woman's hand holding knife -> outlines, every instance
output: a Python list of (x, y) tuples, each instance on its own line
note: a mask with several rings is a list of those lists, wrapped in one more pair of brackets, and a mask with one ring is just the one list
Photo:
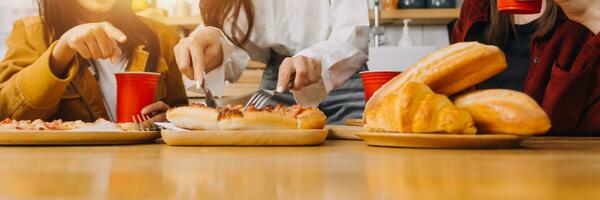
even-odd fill
[(196, 89), (200, 89), (207, 73), (217, 68), (222, 65), (224, 59), (223, 56), (223, 52), (220, 41), (221, 37), (221, 31), (213, 27), (207, 27), (202, 30), (193, 34), (188, 37), (183, 39), (176, 45), (174, 49), (176, 61), (181, 72), (190, 79), (196, 81)]

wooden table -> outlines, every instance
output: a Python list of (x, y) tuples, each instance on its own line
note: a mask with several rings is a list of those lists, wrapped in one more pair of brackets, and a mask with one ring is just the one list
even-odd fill
[(534, 138), (526, 141), (524, 149), (500, 150), (453, 150), (407, 149), (370, 147), (359, 141), (328, 140), (322, 147), (173, 147), (158, 144), (126, 146), (66, 147), (0, 147), (0, 199), (203, 199), (533, 199), (600, 199), (600, 139), (588, 138)]

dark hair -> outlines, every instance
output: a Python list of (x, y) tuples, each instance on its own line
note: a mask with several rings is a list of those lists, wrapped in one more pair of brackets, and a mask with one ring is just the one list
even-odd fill
[[(107, 21), (120, 30), (124, 32), (128, 39), (122, 46), (125, 58), (130, 58), (137, 47), (143, 44), (150, 55), (147, 62), (147, 70), (151, 71), (155, 70), (160, 54), (160, 49), (158, 37), (154, 33), (134, 12), (131, 8), (132, 0), (117, 0), (115, 6), (111, 11), (109, 19)], [(48, 38), (49, 43), (56, 41), (67, 31), (80, 24), (78, 13), (85, 12), (76, 0), (37, 0), (39, 10), (39, 14), (42, 18), (45, 29), (46, 38)], [(79, 60), (83, 60), (80, 56)]]
[[(227, 36), (236, 46), (240, 47), (249, 40), (249, 38), (254, 27), (254, 8), (251, 0), (202, 0), (200, 4), (200, 8), (204, 23), (207, 26), (212, 26), (223, 30), (226, 21), (231, 19), (231, 26), (229, 32), (230, 32)], [(237, 25), (238, 20), (242, 11), (244, 11), (248, 22), (246, 26), (246, 31), (243, 33)]]
[[(497, 0), (489, 0), (490, 4), (490, 17), (488, 25), (485, 29), (484, 36), (486, 43), (497, 46), (501, 48), (505, 47), (509, 40), (511, 35), (515, 33), (514, 21), (510, 14), (498, 13)], [(552, 30), (558, 18), (562, 13), (559, 7), (551, 0), (546, 0), (547, 4), (545, 10), (537, 22), (537, 31), (535, 32), (535, 36), (542, 36), (546, 34)]]

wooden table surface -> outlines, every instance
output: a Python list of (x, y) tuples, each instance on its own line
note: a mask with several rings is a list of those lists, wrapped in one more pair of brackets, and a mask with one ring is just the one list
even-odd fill
[(158, 144), (123, 146), (56, 147), (0, 147), (0, 199), (232, 199), (560, 199), (600, 199), (600, 139), (588, 138), (536, 138), (527, 140), (523, 149), (499, 150), (451, 150), (409, 149), (370, 147), (359, 141), (328, 140), (323, 146), (311, 147), (174, 147)]

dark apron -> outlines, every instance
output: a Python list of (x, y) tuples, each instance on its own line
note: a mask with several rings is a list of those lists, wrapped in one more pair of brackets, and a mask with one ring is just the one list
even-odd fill
[[(323, 111), (327, 115), (329, 124), (343, 124), (346, 118), (361, 118), (365, 107), (364, 94), (363, 85), (358, 73), (367, 70), (366, 66), (363, 66), (348, 80), (340, 87), (330, 92), (329, 96), (319, 105), (319, 109)], [(260, 85), (260, 89), (275, 90), (277, 83), (279, 66), (280, 66), (282, 62), (287, 56), (280, 55), (276, 53), (272, 53), (271, 59), (266, 65)], [(289, 91), (285, 93), (285, 97), (291, 101), (294, 101), (293, 95)]]

